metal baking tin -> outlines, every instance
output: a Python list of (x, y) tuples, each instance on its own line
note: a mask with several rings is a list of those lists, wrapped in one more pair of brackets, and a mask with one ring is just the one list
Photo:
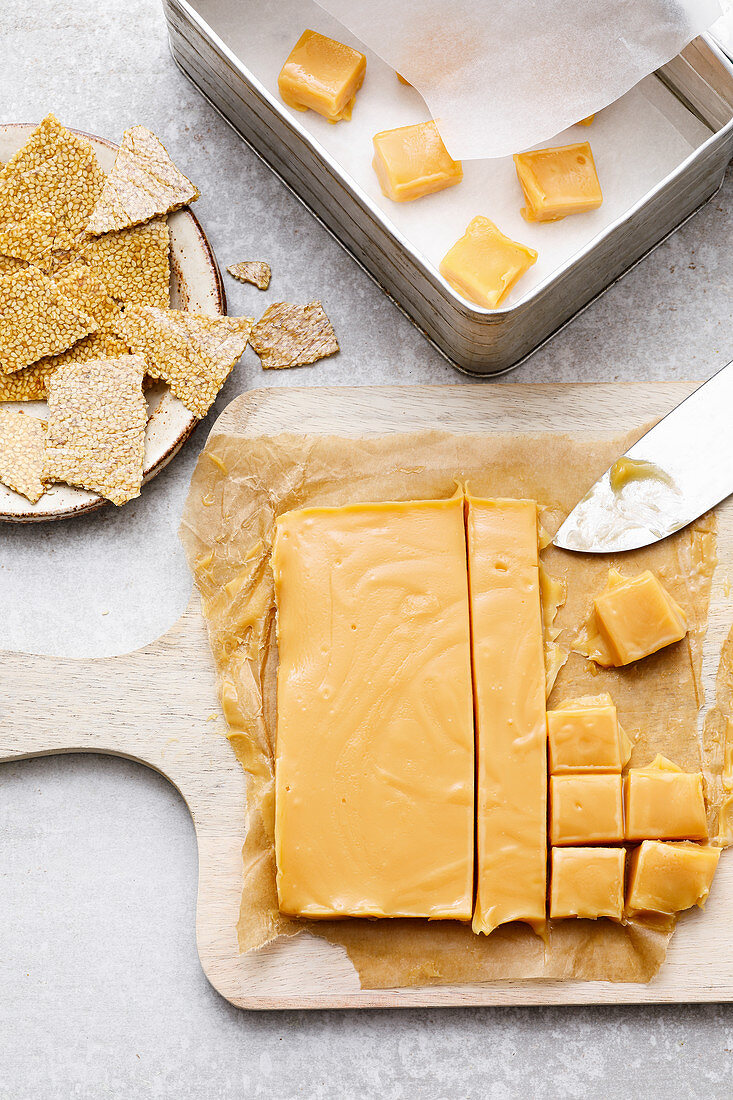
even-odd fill
[(257, 153), (438, 348), (457, 368), (475, 375), (496, 374), (517, 365), (711, 198), (720, 186), (733, 151), (733, 65), (708, 35), (698, 38), (656, 74), (712, 131), (710, 137), (650, 192), (516, 305), (491, 311), (473, 306), (451, 290), (402, 237), (393, 232), (374, 203), (287, 113), (186, 0), (163, 0), (173, 56), (183, 71)]

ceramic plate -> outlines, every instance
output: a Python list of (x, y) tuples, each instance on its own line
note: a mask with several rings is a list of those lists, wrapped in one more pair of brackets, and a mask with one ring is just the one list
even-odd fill
[[(188, 208), (172, 213), (168, 218), (171, 240), (171, 306), (212, 315), (226, 313), (225, 292), (215, 257), (197, 219)], [(144, 482), (149, 481), (173, 458), (194, 429), (198, 419), (161, 383), (155, 383), (146, 393), (149, 409), (149, 417), (145, 439)], [(96, 494), (62, 484), (53, 484), (36, 504), (0, 484), (0, 520), (26, 522), (63, 518), (81, 514), (110, 503)], [(0, 124), (0, 162), (5, 162), (25, 143), (36, 124)], [(113, 142), (88, 134), (83, 134), (91, 143), (101, 166), (106, 172), (112, 168), (117, 148)], [(46, 417), (46, 402), (6, 402), (0, 407), (25, 409), (29, 414)]]

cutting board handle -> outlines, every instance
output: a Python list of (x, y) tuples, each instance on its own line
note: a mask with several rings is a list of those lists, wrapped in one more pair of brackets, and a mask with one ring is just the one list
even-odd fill
[(199, 859), (197, 930), (199, 954), (207, 976), (224, 995), (230, 994), (223, 976), (237, 955), (236, 930), (242, 883), (241, 851), (245, 829), (245, 777), (225, 736), (226, 726), (217, 701), (214, 667), (196, 594), (183, 615), (165, 635), (138, 651), (109, 658), (82, 660), (0, 652), (0, 762), (60, 753), (87, 752), (117, 755), (138, 761), (162, 773), (179, 790), (191, 812), (197, 836)]

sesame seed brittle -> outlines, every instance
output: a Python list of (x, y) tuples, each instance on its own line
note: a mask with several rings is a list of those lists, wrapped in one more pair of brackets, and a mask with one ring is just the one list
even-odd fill
[(99, 493), (118, 506), (139, 495), (143, 477), (144, 439), (147, 420), (147, 406), (142, 388), (145, 365), (141, 357), (129, 354), (109, 359), (96, 359), (83, 363), (67, 363), (57, 368), (50, 377), (48, 385), (48, 429), (43, 475), (45, 479), (64, 482)]
[(271, 276), (271, 267), (264, 261), (243, 261), (226, 267), (227, 272), (237, 280), (255, 285), (263, 291), (268, 288)]
[(51, 249), (57, 228), (63, 228), (73, 237), (82, 232), (103, 189), (104, 175), (89, 141), (63, 127), (50, 113), (33, 132), (25, 144), (0, 171), (0, 224), (23, 222), (33, 210), (53, 216), (53, 228), (49, 230), (46, 243)]
[(45, 491), (46, 487), (42, 476), (44, 457), (44, 446), (47, 424), (42, 420), (17, 410), (0, 410), (0, 482), (26, 497), (35, 504)]
[(322, 358), (335, 354), (340, 349), (334, 331), (319, 301), (314, 301), (304, 306), (300, 306), (282, 302), (274, 303), (252, 329), (251, 345), (260, 358), (263, 369), (280, 368), (311, 364)]
[(158, 217), (142, 225), (112, 231), (88, 241), (84, 244), (79, 254), (105, 285), (112, 297), (126, 303), (157, 306), (166, 309), (170, 304), (170, 231), (164, 218)]
[(131, 350), (145, 357), (147, 373), (168, 383), (173, 393), (198, 417), (205, 416), (227, 377), (245, 349), (255, 319), (245, 317), (203, 316), (176, 310), (166, 310), (143, 306), (129, 306), (124, 313), (124, 336)]
[(97, 330), (97, 323), (61, 291), (55, 283), (35, 267), (29, 267), (0, 277), (0, 371), (7, 374), (24, 368), (46, 356), (63, 352), (83, 337)]
[(141, 126), (135, 126), (124, 133), (113, 167), (106, 180), (101, 194), (86, 226), (87, 234), (95, 236), (143, 223), (158, 215), (166, 214), (199, 198), (199, 190), (174, 165), (165, 148), (152, 132)]

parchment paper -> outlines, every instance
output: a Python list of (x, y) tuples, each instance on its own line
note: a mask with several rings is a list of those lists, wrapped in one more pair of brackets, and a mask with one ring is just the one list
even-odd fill
[(413, 0), (318, 0), (321, 6), (418, 89), (435, 118), (446, 146), (455, 159), (500, 158), (546, 140), (574, 123), (607, 106), (671, 58), (722, 14), (716, 0), (535, 0), (508, 0)]
[[(505, 234), (538, 251), (538, 259), (501, 304), (514, 307), (533, 293), (543, 282), (650, 192), (711, 136), (711, 131), (655, 76), (649, 76), (601, 112), (590, 127), (572, 125), (554, 130), (541, 144), (555, 146), (590, 140), (604, 196), (600, 209), (553, 223), (527, 223), (520, 214), (524, 201), (512, 157), (465, 161), (462, 184), (410, 203), (394, 203), (382, 194), (373, 167), (373, 135), (379, 131), (425, 121), (432, 114), (417, 90), (398, 83), (394, 70), (312, 0), (278, 0), (276, 19), (269, 4), (241, 4), (240, 0), (196, 0), (196, 8), (237, 57), (247, 66), (298, 128), (338, 165), (349, 183), (364, 192), (390, 231), (405, 239), (439, 280), (438, 263), (477, 213), (491, 218)], [(276, 79), (286, 57), (306, 26), (365, 51), (368, 72), (356, 102), (351, 120), (334, 125), (312, 111), (298, 112), (281, 103)], [(248, 210), (258, 197), (247, 194)], [(568, 120), (575, 123), (586, 111)]]
[[(560, 978), (648, 981), (665, 957), (670, 929), (606, 921), (560, 921), (551, 923), (547, 945), (524, 924), (507, 925), (486, 938), (459, 923), (410, 920), (299, 922), (280, 916), (275, 895), (273, 768), (276, 706), (275, 605), (269, 556), (275, 516), (294, 507), (451, 496), (460, 481), (480, 495), (536, 498), (542, 505), (542, 525), (552, 534), (591, 482), (646, 429), (627, 436), (597, 439), (587, 434), (475, 435), (423, 432), (356, 439), (294, 435), (250, 440), (234, 434), (213, 434), (198, 462), (180, 532), (202, 601), (220, 679), (221, 700), (235, 752), (249, 776), (248, 831), (243, 853), (243, 895), (238, 931), (241, 951), (256, 949), (278, 935), (294, 935), (303, 929), (344, 946), (366, 988), (497, 979)], [(691, 629), (686, 640), (626, 669), (602, 670), (574, 652), (560, 672), (549, 703), (571, 696), (609, 691), (618, 707), (620, 722), (635, 743), (631, 764), (645, 764), (660, 751), (685, 768), (705, 771), (712, 829), (725, 792), (722, 780), (723, 750), (719, 725), (698, 732), (702, 649), (715, 555), (715, 521), (709, 516), (663, 543), (623, 557), (624, 572), (653, 568), (686, 612)], [(577, 629), (616, 558), (574, 555), (548, 547), (542, 554), (549, 573), (566, 581), (569, 596), (558, 614), (559, 643), (569, 650)]]

